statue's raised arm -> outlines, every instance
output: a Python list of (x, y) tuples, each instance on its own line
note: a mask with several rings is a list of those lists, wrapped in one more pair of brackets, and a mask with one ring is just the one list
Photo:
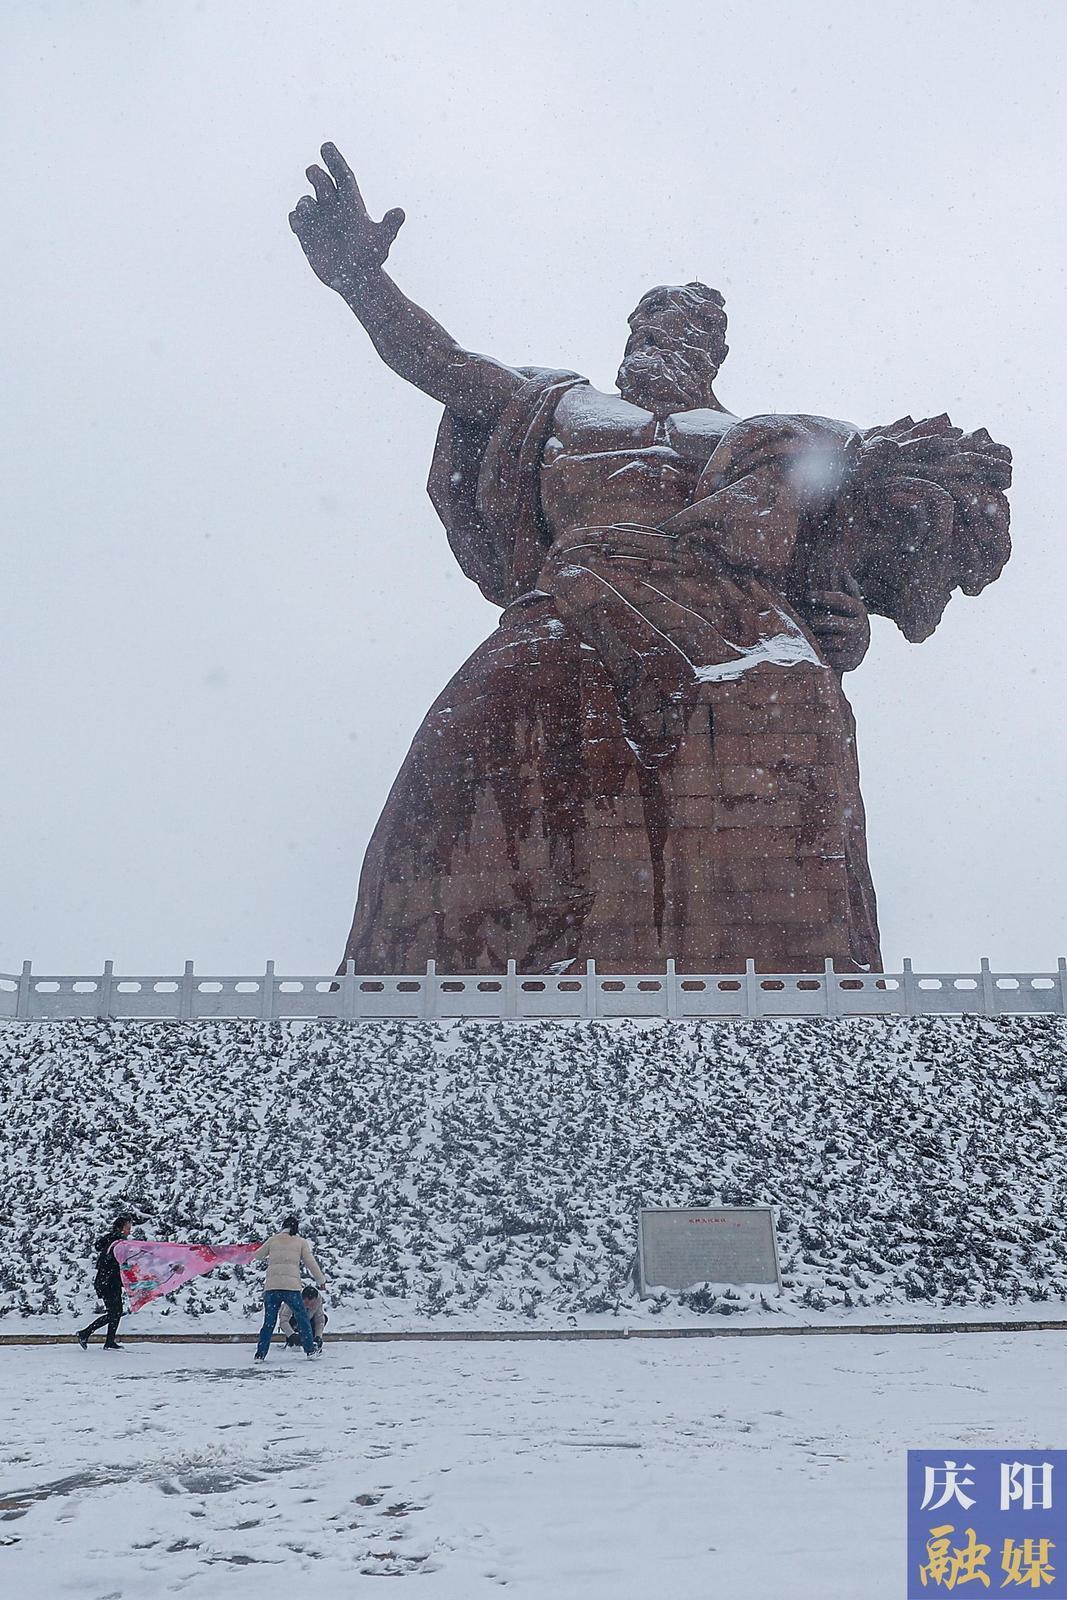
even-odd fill
[(463, 349), (430, 315), (408, 299), (382, 268), (405, 217), (399, 208), (388, 211), (379, 223), (371, 220), (352, 170), (335, 146), (327, 142), (320, 151), (328, 171), (314, 164), (305, 173), (316, 197), (302, 196), (288, 219), (316, 275), (343, 298), (365, 327), (380, 356), (394, 371), (460, 415), (488, 421), (497, 417), (523, 381), (516, 371), (492, 359)]

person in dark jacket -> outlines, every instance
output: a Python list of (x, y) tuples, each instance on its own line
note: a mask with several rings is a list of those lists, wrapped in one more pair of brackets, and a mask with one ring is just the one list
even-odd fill
[[(323, 1302), (321, 1292), (315, 1284), (302, 1287), (301, 1295), (312, 1329), (316, 1349), (321, 1352), (323, 1347), (323, 1332), (328, 1319)], [(289, 1306), (283, 1302), (279, 1312), (278, 1329), (286, 1338), (286, 1348), (295, 1348), (301, 1345), (301, 1337), (294, 1325), (293, 1314)]]
[(122, 1350), (115, 1337), (123, 1309), (120, 1265), (113, 1253), (112, 1246), (119, 1241), (128, 1238), (135, 1218), (127, 1214), (120, 1214), (115, 1219), (110, 1230), (95, 1241), (96, 1265), (93, 1289), (106, 1308), (103, 1315), (76, 1333), (76, 1339), (83, 1350), (87, 1349), (90, 1336), (106, 1324), (107, 1330), (103, 1348), (107, 1350)]

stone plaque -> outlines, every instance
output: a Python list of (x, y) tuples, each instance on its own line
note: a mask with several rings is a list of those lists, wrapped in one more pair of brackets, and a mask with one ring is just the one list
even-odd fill
[(773, 1213), (771, 1207), (695, 1207), (691, 1208), (650, 1208), (639, 1211), (638, 1289), (643, 1298), (657, 1288), (679, 1291), (705, 1281), (726, 1284), (771, 1284), (781, 1287)]

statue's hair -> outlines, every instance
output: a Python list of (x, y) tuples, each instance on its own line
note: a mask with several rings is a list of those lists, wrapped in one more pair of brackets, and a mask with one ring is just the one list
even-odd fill
[(727, 320), (724, 297), (721, 292), (708, 286), (696, 279), (684, 285), (662, 285), (651, 289), (642, 296), (630, 318), (631, 326), (654, 306), (668, 305), (683, 312), (697, 337), (696, 341), (702, 353), (717, 372), (729, 350), (726, 342)]

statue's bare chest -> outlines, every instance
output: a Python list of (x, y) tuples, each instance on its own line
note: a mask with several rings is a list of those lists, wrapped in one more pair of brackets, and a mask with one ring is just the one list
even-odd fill
[(723, 413), (705, 409), (677, 413), (662, 420), (616, 396), (605, 394), (582, 384), (564, 394), (555, 412), (552, 435), (543, 453), (542, 500), (555, 531), (583, 516), (657, 523), (689, 503), (696, 480), (722, 437), (738, 419)]
[(682, 463), (696, 463), (700, 472), (722, 437), (739, 420), (730, 414), (704, 408), (678, 412), (661, 421), (617, 395), (606, 394), (584, 384), (566, 391), (554, 415), (553, 434), (546, 460), (554, 453), (577, 457), (620, 452), (670, 452)]

